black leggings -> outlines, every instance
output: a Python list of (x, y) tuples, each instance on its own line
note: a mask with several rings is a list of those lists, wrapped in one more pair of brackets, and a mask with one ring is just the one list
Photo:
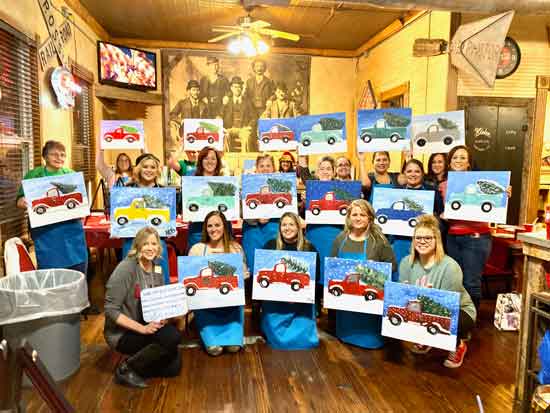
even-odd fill
[(181, 333), (171, 324), (166, 324), (155, 333), (147, 335), (128, 330), (124, 334), (120, 339), (117, 345), (116, 350), (124, 354), (131, 355), (135, 354), (150, 344), (157, 343), (167, 351), (168, 355), (154, 364), (142, 374), (147, 377), (169, 377), (179, 372), (179, 366), (173, 366), (179, 358), (178, 344), (181, 342)]
[(459, 339), (465, 339), (475, 326), (475, 321), (467, 313), (462, 310), (461, 309), (459, 315), (458, 330), (457, 335)]

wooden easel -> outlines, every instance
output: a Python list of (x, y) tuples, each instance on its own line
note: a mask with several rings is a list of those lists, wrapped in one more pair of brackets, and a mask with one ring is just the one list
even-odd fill
[(76, 411), (67, 400), (39, 358), (37, 353), (29, 344), (25, 342), (18, 348), (11, 349), (5, 339), (0, 342), (0, 376), (3, 380), (0, 380), (0, 411), (5, 412), (23, 412), (24, 410), (21, 405), (21, 392), (23, 373), (25, 373), (30, 380), (32, 384), (51, 411), (58, 413), (71, 413)]

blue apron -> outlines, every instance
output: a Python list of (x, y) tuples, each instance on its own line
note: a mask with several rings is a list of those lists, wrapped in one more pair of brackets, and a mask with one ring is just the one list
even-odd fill
[(191, 222), (189, 223), (188, 232), (188, 246), (187, 244), (188, 251), (190, 250), (192, 246), (200, 242), (202, 237), (202, 229), (203, 223), (201, 222)]
[(88, 257), (86, 240), (81, 219), (75, 219), (66, 221), (35, 228), (30, 228), (31, 236), (35, 245), (38, 269), (67, 268), (87, 261)]
[[(160, 258), (158, 260), (158, 264), (161, 266), (164, 279), (164, 284), (166, 285), (170, 284), (170, 278), (168, 258), (168, 253), (166, 244), (165, 240), (161, 238), (162, 253)], [(127, 255), (131, 248), (134, 238), (123, 238), (123, 245), (122, 252), (123, 260)]]
[(245, 253), (247, 263), (252, 272), (254, 269), (254, 257), (256, 249), (261, 249), (269, 241), (277, 237), (279, 225), (279, 219), (272, 219), (265, 224), (260, 224), (258, 221), (257, 225), (250, 225), (244, 220), (242, 230), (242, 246)]
[[(195, 322), (205, 347), (218, 346), (233, 346), (231, 345), (243, 346), (244, 342), (244, 306), (235, 306), (233, 307), (226, 307), (198, 310), (194, 310)], [(206, 254), (206, 244), (202, 255)]]
[[(398, 269), (400, 263), (403, 258), (410, 254), (412, 239), (411, 237), (394, 235), (390, 237), (390, 242), (396, 259), (397, 267)], [(392, 272), (392, 282), (399, 282), (399, 275), (398, 271)]]
[[(382, 317), (378, 315), (347, 311), (336, 310), (336, 334), (338, 338), (344, 342), (364, 348), (375, 349), (382, 347), (384, 343), (384, 339), (381, 335), (381, 327)], [(351, 253), (342, 251), (342, 247), (347, 239), (345, 237), (339, 247), (338, 254), (338, 258), (354, 259), (363, 260), (368, 259), (367, 254), (367, 240), (364, 241), (364, 249), (363, 253)]]
[(339, 233), (343, 230), (343, 226), (339, 225), (323, 224), (309, 224), (306, 228), (306, 237), (317, 250), (319, 254), (320, 262), (320, 268), (319, 272), (320, 276), (318, 282), (319, 286), (324, 284), (324, 262), (326, 257), (330, 257), (333, 243)]

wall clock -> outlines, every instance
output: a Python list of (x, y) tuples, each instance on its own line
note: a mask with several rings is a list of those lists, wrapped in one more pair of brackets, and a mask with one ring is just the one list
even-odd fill
[(504, 46), (501, 51), (500, 59), (497, 67), (496, 78), (498, 79), (502, 79), (507, 77), (514, 73), (518, 67), (520, 63), (521, 57), (521, 52), (519, 46), (515, 40), (510, 37), (506, 37)]

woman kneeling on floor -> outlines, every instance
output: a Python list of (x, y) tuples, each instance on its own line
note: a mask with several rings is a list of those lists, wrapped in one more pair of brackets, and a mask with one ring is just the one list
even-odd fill
[(178, 375), (181, 367), (181, 358), (177, 347), (182, 337), (176, 327), (164, 320), (146, 323), (143, 319), (140, 296), (141, 290), (164, 285), (163, 275), (157, 262), (161, 255), (161, 245), (159, 236), (156, 230), (148, 227), (138, 231), (126, 259), (119, 264), (112, 274), (106, 286), (104, 335), (108, 344), (112, 349), (131, 356), (117, 366), (115, 378), (118, 383), (141, 388), (148, 387), (143, 378), (150, 377), (172, 377)]
[[(457, 262), (444, 253), (438, 219), (431, 215), (422, 215), (418, 220), (414, 232), (411, 254), (402, 259), (399, 269), (400, 282), (414, 284), (418, 286), (458, 292), (461, 294), (458, 333), (459, 342), (456, 351), (449, 353), (443, 365), (449, 368), (457, 368), (462, 365), (467, 348), (465, 340), (475, 325), (476, 315), (476, 309), (468, 293), (465, 289), (462, 282), (463, 275), (460, 267)], [(430, 351), (430, 346), (415, 344), (410, 350), (417, 354), (424, 354)]]

